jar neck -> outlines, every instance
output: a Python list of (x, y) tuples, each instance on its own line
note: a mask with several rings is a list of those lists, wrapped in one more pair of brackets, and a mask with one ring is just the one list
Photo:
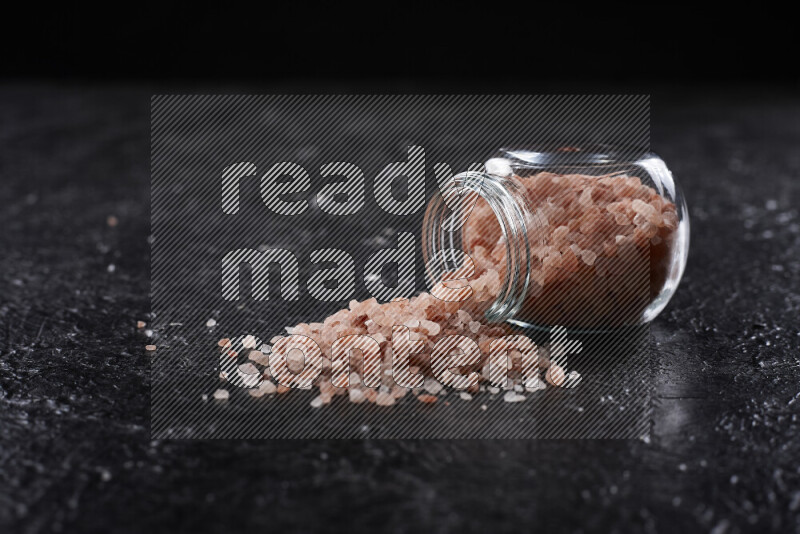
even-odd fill
[(505, 263), (497, 296), (485, 312), (486, 319), (493, 322), (505, 321), (514, 317), (523, 305), (530, 281), (530, 257), (529, 227), (534, 219), (526, 201), (523, 188), (512, 175), (502, 176), (487, 173), (470, 171), (457, 175), (437, 193), (428, 205), (423, 226), (423, 250), (429, 283), (434, 284), (441, 281), (443, 273), (461, 268), (459, 259), (470, 252), (464, 248), (464, 228), (476, 202), (481, 198), (491, 209), (501, 230), (501, 240), (505, 245)]

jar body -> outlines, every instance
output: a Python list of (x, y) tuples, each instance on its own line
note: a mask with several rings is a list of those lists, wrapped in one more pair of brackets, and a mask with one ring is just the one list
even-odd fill
[[(689, 224), (684, 198), (663, 161), (652, 153), (572, 149), (555, 151), (505, 149), (486, 163), (484, 173), (465, 173), (456, 177), (452, 186), (462, 189), (461, 202), (456, 203), (433, 199), (426, 214), (423, 243), (426, 261), (446, 244), (466, 252), (475, 267), (473, 283), (480, 289), (489, 284), (494, 298), (490, 302), (474, 303), (492, 321), (510, 321), (521, 326), (564, 326), (574, 330), (600, 331), (649, 322), (663, 310), (680, 281), (688, 254)], [(449, 269), (445, 267), (428, 275), (436, 278)]]

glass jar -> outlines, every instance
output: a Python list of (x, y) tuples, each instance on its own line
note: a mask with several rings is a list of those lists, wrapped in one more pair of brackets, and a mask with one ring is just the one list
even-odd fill
[(573, 330), (602, 331), (650, 322), (664, 309), (679, 284), (687, 260), (689, 241), (689, 218), (683, 195), (663, 160), (648, 151), (596, 146), (548, 148), (502, 149), (497, 156), (487, 161), (482, 172), (467, 172), (456, 175), (429, 201), (423, 225), (423, 251), (430, 283), (443, 280), (466, 267), (474, 293), (484, 295), (483, 300), (470, 304), (491, 321), (507, 321), (523, 327), (563, 326)]

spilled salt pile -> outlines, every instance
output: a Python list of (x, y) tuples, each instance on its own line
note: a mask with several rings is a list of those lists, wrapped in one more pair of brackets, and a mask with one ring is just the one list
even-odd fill
[[(289, 334), (309, 337), (320, 348), (323, 360), (322, 375), (313, 385), (320, 391), (311, 406), (318, 407), (330, 403), (335, 396), (347, 396), (352, 403), (368, 402), (383, 406), (390, 406), (410, 392), (422, 403), (434, 403), (447, 389), (435, 378), (430, 363), (430, 355), (437, 342), (451, 335), (467, 336), (476, 342), (481, 352), (480, 361), (461, 366), (455, 361), (459, 374), (485, 373), (492, 341), (510, 333), (508, 328), (500, 324), (488, 324), (475, 318), (458, 303), (442, 301), (426, 292), (407, 300), (398, 300), (381, 304), (374, 298), (362, 302), (352, 301), (349, 306), (318, 323), (302, 323), (286, 329)], [(334, 387), (331, 360), (333, 343), (342, 336), (367, 335), (379, 343), (382, 358), (379, 387), (367, 387), (362, 378), (365, 374), (365, 360), (361, 351), (354, 351), (350, 357), (351, 369), (348, 387)], [(407, 326), (412, 341), (422, 342), (422, 350), (410, 357), (408, 370), (413, 374), (420, 374), (425, 377), (421, 387), (411, 389), (397, 385), (392, 376), (392, 329), (394, 325)], [(263, 380), (258, 387), (249, 390), (252, 397), (288, 392), (291, 388), (275, 383), (270, 373), (269, 357), (264, 348), (248, 350), (246, 338), (242, 344), (247, 352), (248, 359), (263, 366)], [(520, 382), (524, 356), (519, 351), (510, 350), (509, 388)], [(232, 350), (230, 340), (222, 339), (218, 345), (232, 358), (238, 358), (238, 354)], [(545, 366), (548, 361), (540, 347), (536, 365)], [(286, 357), (289, 369), (293, 367), (294, 351), (289, 351)], [(466, 390), (465, 394), (478, 392), (482, 386), (477, 383)], [(298, 363), (302, 370), (302, 357)]]

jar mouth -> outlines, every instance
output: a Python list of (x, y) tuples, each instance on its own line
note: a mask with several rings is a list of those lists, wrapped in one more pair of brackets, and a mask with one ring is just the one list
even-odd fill
[(624, 164), (655, 156), (646, 147), (600, 144), (576, 144), (553, 142), (514, 147), (502, 147), (496, 157), (507, 159), (513, 168), (543, 169), (596, 166), (607, 166), (617, 164)]
[[(493, 322), (501, 322), (513, 317), (521, 308), (530, 283), (530, 273), (528, 267), (531, 255), (527, 224), (531, 217), (518, 184), (508, 178), (480, 172), (465, 172), (454, 177), (451, 186), (462, 192), (462, 201), (466, 194), (479, 197), (457, 203), (455, 210), (445, 202), (442, 194), (438, 193), (429, 204), (423, 225), (423, 248), (429, 285), (440, 281), (444, 271), (453, 271), (461, 267), (455, 255), (447, 251), (458, 251), (469, 254), (465, 249), (462, 230), (476, 201), (481, 199), (489, 205), (498, 223), (506, 246), (505, 270), (496, 299), (484, 313), (486, 320)], [(464, 212), (456, 213), (460, 208)]]

